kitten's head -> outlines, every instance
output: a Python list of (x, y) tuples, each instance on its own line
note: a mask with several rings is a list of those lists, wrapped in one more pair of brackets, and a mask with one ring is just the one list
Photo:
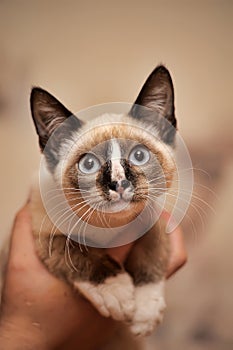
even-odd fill
[(39, 138), (39, 143), (46, 160), (48, 168), (55, 180), (61, 184), (62, 188), (72, 210), (85, 220), (100, 227), (110, 226), (115, 227), (127, 223), (135, 218), (143, 209), (148, 199), (154, 200), (170, 185), (174, 169), (172, 150), (175, 140), (176, 121), (174, 113), (174, 94), (172, 81), (168, 70), (162, 66), (158, 66), (149, 76), (133, 106), (127, 115), (105, 114), (100, 116), (89, 122), (79, 120), (55, 98), (47, 92), (39, 88), (33, 88), (31, 95), (31, 108), (33, 118)]

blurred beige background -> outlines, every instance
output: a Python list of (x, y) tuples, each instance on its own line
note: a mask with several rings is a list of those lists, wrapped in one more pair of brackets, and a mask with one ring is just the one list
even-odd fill
[[(2, 202), (0, 206), (0, 234), (2, 238), (10, 228), (15, 211), (20, 207), (27, 197), (33, 172), (37, 169), (39, 158), (39, 149), (29, 110), (29, 97), (31, 86), (38, 85), (50, 91), (74, 112), (94, 104), (116, 101), (132, 102), (136, 97), (145, 79), (158, 63), (165, 63), (173, 75), (176, 97), (176, 110), (180, 131), (190, 150), (194, 166), (203, 170), (196, 170), (196, 193), (188, 216), (183, 223), (189, 254), (189, 264), (169, 281), (167, 291), (168, 309), (164, 324), (150, 340), (150, 348), (179, 350), (206, 349), (233, 349), (233, 312), (232, 251), (233, 243), (231, 217), (233, 202), (233, 139), (233, 95), (232, 91), (233, 75), (233, 0), (165, 1), (74, 1), (58, 1), (1, 0), (0, 5), (0, 130), (1, 177), (0, 186)], [(211, 214), (210, 205), (216, 213)]]

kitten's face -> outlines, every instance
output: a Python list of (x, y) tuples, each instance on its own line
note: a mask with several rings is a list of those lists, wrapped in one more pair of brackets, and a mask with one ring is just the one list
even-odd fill
[[(126, 224), (135, 218), (143, 209), (148, 198), (153, 200), (169, 186), (174, 168), (171, 151), (174, 144), (176, 121), (174, 114), (174, 97), (172, 81), (169, 73), (165, 67), (161, 66), (155, 69), (145, 83), (134, 105), (127, 115), (104, 115), (89, 125), (75, 117), (69, 118), (72, 114), (57, 100), (47, 92), (39, 88), (33, 88), (31, 96), (31, 108), (41, 148), (44, 152), (48, 167), (56, 180), (60, 182), (70, 206), (83, 220), (100, 227), (114, 227)], [(67, 127), (63, 128), (60, 126), (70, 120)], [(63, 152), (69, 147), (69, 152)]]
[[(71, 208), (91, 224), (99, 226), (120, 226), (134, 219), (143, 209), (148, 199), (153, 199), (165, 191), (171, 180), (174, 166), (168, 147), (141, 127), (140, 123), (126, 116), (118, 116), (118, 124), (112, 122), (117, 120), (117, 115), (113, 117), (105, 115), (105, 126), (93, 126), (89, 131), (82, 134), (82, 129), (72, 137), (71, 147), (72, 151), (68, 153), (63, 169), (59, 171), (62, 176), (62, 186)], [(131, 121), (127, 125), (123, 120)], [(110, 121), (106, 123), (106, 118)]]

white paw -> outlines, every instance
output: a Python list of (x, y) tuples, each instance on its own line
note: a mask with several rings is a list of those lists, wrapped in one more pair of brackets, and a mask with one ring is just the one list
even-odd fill
[(130, 330), (134, 335), (141, 336), (149, 335), (162, 320), (164, 311), (166, 306), (164, 299), (163, 293), (164, 287), (164, 280), (156, 284), (152, 283), (135, 288), (135, 298), (136, 308), (134, 316), (130, 326)]
[(74, 285), (95, 307), (103, 316), (107, 317), (111, 317), (116, 320), (123, 321), (129, 321), (132, 319), (134, 311), (134, 288), (131, 277), (126, 273), (121, 273), (115, 276), (107, 278), (104, 283), (98, 284), (94, 284), (88, 281), (83, 281), (75, 282)]

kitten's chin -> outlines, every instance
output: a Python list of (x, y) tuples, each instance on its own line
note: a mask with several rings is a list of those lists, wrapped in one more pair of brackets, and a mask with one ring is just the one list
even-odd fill
[(120, 199), (116, 201), (112, 201), (106, 206), (105, 204), (105, 209), (103, 210), (107, 213), (114, 213), (114, 214), (118, 212), (126, 211), (132, 209), (132, 202), (130, 201), (126, 201), (122, 199)]
[[(94, 214), (92, 220), (95, 225), (99, 227), (120, 227), (124, 225), (126, 225), (130, 223), (143, 211), (144, 207), (144, 203), (140, 202), (127, 202), (123, 200), (119, 200), (119, 201), (113, 203), (108, 206), (108, 208), (103, 211), (98, 211), (95, 216)], [(107, 226), (105, 226), (105, 223), (107, 223)]]

